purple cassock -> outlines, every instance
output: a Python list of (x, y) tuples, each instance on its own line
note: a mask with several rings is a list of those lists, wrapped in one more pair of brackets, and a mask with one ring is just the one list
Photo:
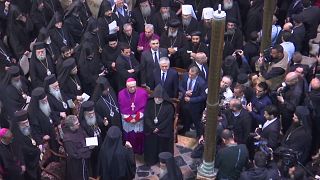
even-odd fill
[(136, 91), (132, 94), (128, 92), (127, 88), (122, 89), (119, 93), (118, 96), (120, 111), (122, 118), (122, 124), (124, 132), (124, 140), (130, 142), (133, 148), (134, 153), (141, 154), (143, 153), (144, 143), (144, 139), (143, 122), (144, 112), (147, 101), (148, 95), (146, 91), (142, 88), (137, 87)]
[(150, 50), (151, 46), (150, 48), (150, 43), (151, 39), (158, 39), (159, 41), (160, 37), (158, 35), (154, 34), (151, 36), (153, 37), (147, 38), (144, 32), (143, 32), (141, 33), (140, 34), (138, 44), (138, 46), (142, 46), (143, 47), (143, 51)]

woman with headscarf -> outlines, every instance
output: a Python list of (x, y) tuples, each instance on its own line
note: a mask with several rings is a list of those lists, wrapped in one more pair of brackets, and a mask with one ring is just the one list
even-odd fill
[(61, 88), (65, 93), (68, 99), (76, 100), (81, 100), (82, 90), (81, 82), (80, 81), (78, 77), (77, 72), (78, 72), (76, 63), (74, 58), (69, 58), (63, 62), (61, 73), (61, 74), (58, 75), (58, 81), (61, 87)]
[[(281, 146), (281, 147), (291, 149), (294, 151), (298, 152), (300, 154), (299, 159), (299, 161), (303, 164), (307, 162), (310, 152), (312, 139), (311, 132), (311, 128), (310, 124), (311, 122), (310, 117), (310, 113), (307, 107), (305, 106), (297, 106), (294, 115), (292, 119), (293, 120), (291, 125), (287, 131), (282, 141)], [(303, 141), (300, 140), (303, 139)]]
[(117, 126), (113, 126), (108, 129), (107, 135), (101, 147), (99, 155), (98, 167), (99, 173), (101, 180), (127, 180), (134, 179), (135, 175), (136, 168), (134, 156), (130, 143), (126, 142), (124, 147), (121, 133), (122, 134), (121, 130)]
[(48, 26), (49, 32), (53, 45), (54, 47), (55, 45), (55, 49), (58, 49), (60, 54), (60, 51), (63, 46), (65, 46), (74, 47), (75, 45), (74, 41), (70, 33), (69, 29), (65, 26), (63, 25), (63, 21), (62, 17), (59, 13), (55, 13), (50, 22)]
[(101, 73), (104, 71), (102, 63), (100, 57), (94, 50), (93, 43), (87, 42), (85, 42), (82, 47), (78, 64), (79, 68), (79, 77), (81, 81), (83, 87), (83, 91), (90, 95), (92, 95), (94, 88), (96, 83), (95, 82), (99, 75)]
[(85, 28), (85, 24), (80, 17), (80, 11), (81, 5), (79, 1), (75, 1), (70, 5), (66, 11), (64, 18), (65, 27), (69, 30), (71, 35), (76, 43), (80, 44), (81, 38), (83, 34)]
[(118, 126), (119, 128), (123, 127), (121, 125), (121, 116), (119, 110), (119, 105), (117, 101), (117, 97), (115, 92), (112, 87), (111, 87), (109, 82), (105, 77), (101, 76), (100, 75), (96, 81), (97, 85), (96, 86), (93, 94), (92, 99), (95, 103), (95, 109), (98, 114), (102, 117), (106, 118), (107, 119), (110, 126)]
[(161, 85), (159, 84), (155, 89), (152, 94), (147, 103), (145, 112), (144, 131), (145, 135), (144, 154), (144, 159), (147, 165), (152, 165), (156, 164), (159, 160), (157, 155), (162, 152), (169, 152), (173, 153), (173, 147), (174, 143), (173, 138), (174, 140), (173, 134), (174, 114), (175, 110), (173, 105), (170, 101), (169, 97)]
[(29, 50), (29, 46), (31, 41), (32, 41), (32, 33), (31, 35), (32, 29), (32, 23), (28, 17), (24, 16), (18, 8), (17, 6), (11, 5), (8, 13), (7, 30), (8, 39), (8, 43), (11, 48), (12, 49), (16, 59), (18, 59)]

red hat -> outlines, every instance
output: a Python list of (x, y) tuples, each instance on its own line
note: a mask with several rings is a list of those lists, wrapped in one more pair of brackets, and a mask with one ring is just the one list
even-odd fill
[(136, 86), (136, 80), (133, 78), (128, 78), (126, 82), (126, 85), (129, 86)]
[(0, 137), (1, 139), (4, 135), (5, 137), (5, 135), (8, 131), (10, 129), (5, 128), (1, 128), (0, 131)]

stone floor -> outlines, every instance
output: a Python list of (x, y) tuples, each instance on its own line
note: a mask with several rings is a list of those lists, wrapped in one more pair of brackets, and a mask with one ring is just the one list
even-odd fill
[[(176, 162), (179, 166), (183, 174), (184, 178), (184, 179), (189, 180), (195, 179), (198, 165), (200, 164), (201, 160), (199, 159), (193, 159), (190, 157), (192, 150), (196, 145), (197, 144), (196, 139), (183, 136), (178, 136), (178, 143), (176, 143), (174, 151), (174, 154)], [(159, 168), (159, 164), (149, 167), (145, 165), (144, 166), (143, 157), (137, 157), (136, 158), (136, 160), (137, 170), (135, 179), (138, 180), (155, 180), (159, 179), (158, 176), (160, 172)]]

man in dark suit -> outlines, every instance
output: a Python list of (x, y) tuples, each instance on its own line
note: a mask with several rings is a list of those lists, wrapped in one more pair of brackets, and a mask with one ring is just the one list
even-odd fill
[(140, 66), (139, 62), (135, 59), (134, 55), (131, 53), (131, 49), (129, 45), (127, 44), (122, 44), (120, 50), (121, 48), (121, 53), (118, 57), (116, 61), (116, 68), (118, 76), (118, 86), (119, 90), (120, 90), (126, 87), (125, 85), (126, 83), (126, 79), (131, 78), (139, 79), (137, 78), (140, 70)]
[(200, 137), (203, 133), (203, 126), (201, 122), (202, 113), (205, 107), (205, 103), (207, 96), (205, 92), (207, 85), (205, 81), (199, 75), (200, 69), (196, 66), (191, 66), (189, 69), (188, 73), (183, 76), (181, 81), (179, 85), (179, 91), (181, 92), (182, 96), (180, 101), (181, 103), (182, 112), (181, 116), (183, 124), (183, 129), (180, 130), (180, 133), (183, 134), (190, 129), (190, 124), (194, 123), (196, 130), (197, 137)]
[(248, 139), (251, 128), (252, 120), (250, 115), (247, 110), (244, 109), (239, 99), (232, 99), (230, 102), (229, 108), (225, 113), (228, 123), (228, 129), (229, 129), (233, 130), (234, 134), (235, 140), (238, 144), (246, 144)]
[(153, 72), (154, 81), (154, 85), (156, 86), (160, 83), (170, 98), (177, 98), (178, 96), (178, 87), (179, 79), (178, 74), (175, 69), (171, 68), (170, 67), (170, 62), (169, 58), (165, 57), (161, 57), (159, 61), (159, 67), (161, 68), (155, 68)]
[(203, 52), (198, 52), (200, 53), (196, 53), (194, 61), (192, 64), (192, 65), (196, 65), (200, 70), (199, 74), (207, 83), (208, 79), (208, 72), (209, 72), (207, 63), (207, 59), (208, 59), (205, 53)]
[(159, 48), (159, 40), (157, 39), (151, 39), (150, 44), (151, 49), (149, 50), (143, 51), (142, 55), (141, 56), (141, 82), (142, 86), (146, 86), (150, 88), (150, 89), (154, 89), (155, 87), (153, 76), (153, 73), (154, 69), (159, 69), (159, 59), (163, 57), (167, 57), (167, 50), (163, 48)]
[(259, 140), (266, 141), (268, 147), (272, 148), (274, 150), (278, 147), (279, 143), (278, 139), (280, 138), (281, 124), (280, 125), (279, 113), (277, 107), (273, 105), (268, 105), (265, 109), (264, 113), (264, 117), (265, 117), (267, 121), (263, 124), (262, 129), (258, 128), (257, 127), (256, 132), (257, 136), (255, 136), (255, 139)]

